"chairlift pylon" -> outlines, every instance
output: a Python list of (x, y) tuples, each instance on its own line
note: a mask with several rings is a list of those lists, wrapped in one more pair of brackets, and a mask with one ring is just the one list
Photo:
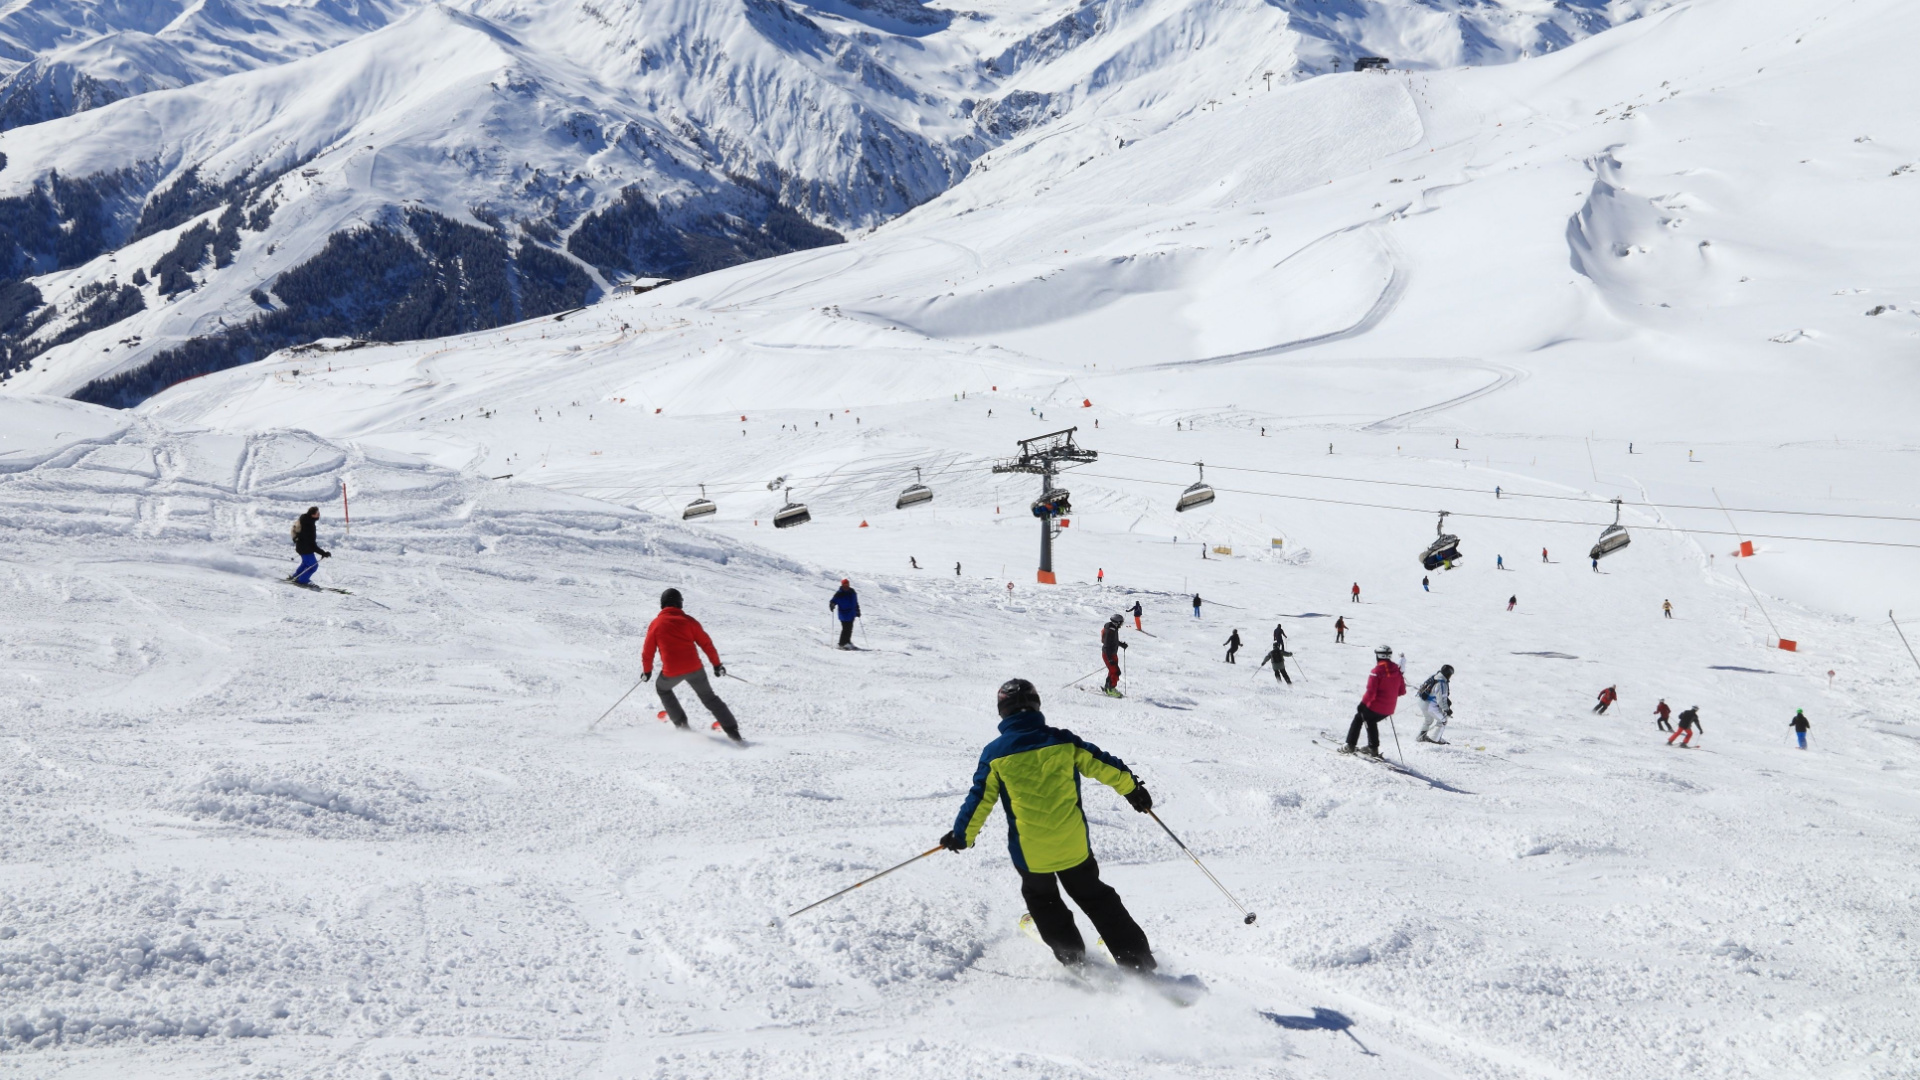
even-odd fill
[(918, 504), (930, 502), (933, 498), (933, 491), (921, 482), (921, 468), (915, 466), (916, 482), (903, 490), (896, 501), (896, 509), (902, 509)]
[(1213, 488), (1204, 482), (1204, 463), (1196, 463), (1199, 473), (1199, 480), (1184, 490), (1176, 503), (1176, 512), (1182, 512), (1210, 504), (1215, 501), (1216, 496)]
[(1459, 549), (1459, 537), (1444, 532), (1444, 520), (1449, 512), (1440, 510), (1438, 523), (1436, 527), (1437, 539), (1428, 545), (1421, 555), (1422, 566), (1429, 571), (1445, 567), (1450, 569), (1461, 557)]
[(1589, 553), (1590, 559), (1598, 560), (1627, 547), (1631, 541), (1628, 531), (1620, 522), (1621, 506), (1622, 499), (1614, 498), (1616, 515), (1614, 523), (1603, 530), (1598, 540)]
[(707, 497), (704, 488), (704, 484), (700, 484), (701, 496), (687, 505), (683, 511), (683, 520), (689, 520), (701, 517), (713, 515), (717, 512), (717, 505)]
[(774, 525), (778, 530), (797, 526), (812, 520), (806, 504), (793, 501), (791, 497), (791, 488), (786, 488), (787, 503), (774, 515)]

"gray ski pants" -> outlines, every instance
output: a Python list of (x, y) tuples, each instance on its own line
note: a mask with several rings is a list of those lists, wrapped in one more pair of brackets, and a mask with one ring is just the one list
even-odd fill
[(731, 738), (740, 738), (736, 722), (728, 707), (715, 693), (704, 670), (697, 669), (686, 674), (672, 677), (662, 676), (656, 681), (656, 689), (672, 723), (677, 727), (684, 728), (689, 726), (687, 713), (673, 693), (674, 687), (684, 683), (692, 688), (700, 701), (719, 723), (723, 731)]

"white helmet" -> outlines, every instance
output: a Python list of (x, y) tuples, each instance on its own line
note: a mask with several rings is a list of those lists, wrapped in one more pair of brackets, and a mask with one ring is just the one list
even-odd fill
[(1393, 648), (1389, 645), (1382, 645), (1376, 648), (1375, 653), (1376, 658), (1382, 660), (1390, 660), (1393, 654)]

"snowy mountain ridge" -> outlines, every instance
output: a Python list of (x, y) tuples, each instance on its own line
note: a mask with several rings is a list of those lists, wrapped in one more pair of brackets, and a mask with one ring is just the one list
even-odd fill
[[(1409, 65), (1499, 61), (1566, 42), (1649, 7), (1629, 0), (1561, 5), (1369, 2), (1364, 4), (1095, 0), (952, 11), (903, 1), (806, 5), (769, 0), (608, 4), (597, 0), (483, 0), (455, 5), (124, 6), (30, 1), (0, 12), (0, 39), (18, 63), (0, 94), (23, 122), (0, 134), (0, 219), (0, 372), (16, 387), (128, 405), (176, 381), (327, 335), (391, 340), (476, 329), (583, 305), (629, 277), (683, 277), (864, 232), (951, 189), (984, 153), (1058, 129), (1133, 139), (1234, 95), (1322, 72), (1376, 48)], [(378, 249), (385, 281), (362, 282), (348, 269)], [(483, 271), (455, 271), (455, 249), (472, 249)], [(160, 258), (121, 249), (165, 234)]]

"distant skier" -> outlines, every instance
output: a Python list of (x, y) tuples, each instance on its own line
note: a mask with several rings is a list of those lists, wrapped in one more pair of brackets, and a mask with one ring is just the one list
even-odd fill
[(1673, 616), (1673, 609), (1670, 599), (1663, 601), (1662, 608), (1664, 617), (1670, 620)]
[(1344, 616), (1336, 617), (1336, 622), (1334, 627), (1336, 632), (1336, 643), (1344, 643), (1347, 626), (1344, 621)]
[(1517, 604), (1517, 594), (1511, 595), (1510, 596), (1506, 610), (1510, 612), (1514, 610)]
[(1669, 721), (1672, 711), (1664, 699), (1660, 699), (1656, 707), (1656, 725), (1659, 730), (1670, 732), (1674, 730)]
[(1439, 670), (1421, 685), (1417, 694), (1422, 703), (1424, 723), (1416, 740), (1443, 745), (1447, 744), (1443, 737), (1444, 729), (1452, 714), (1452, 705), (1450, 695), (1450, 681), (1455, 669), (1449, 664), (1443, 664)]
[(1351, 603), (1360, 603), (1360, 587), (1356, 581), (1351, 588)]
[(1261, 665), (1271, 664), (1276, 681), (1291, 685), (1291, 680), (1285, 666), (1285, 658), (1291, 654), (1284, 649), (1283, 642), (1276, 637), (1275, 644), (1261, 661)]
[(1542, 548), (1542, 562), (1545, 563), (1549, 562), (1548, 553), (1548, 549), (1545, 547)]
[(1598, 573), (1598, 557), (1593, 557), (1591, 561), (1593, 572)]
[(1223, 643), (1227, 649), (1225, 662), (1229, 664), (1236, 664), (1236, 654), (1242, 646), (1242, 642), (1237, 627), (1231, 633), (1229, 638)]
[(1141, 602), (1137, 600), (1131, 610), (1135, 626), (1137, 631), (1144, 632), (1142, 624), (1143, 610)]
[(330, 551), (320, 548), (317, 543), (317, 524), (320, 512), (317, 506), (312, 506), (297, 519), (291, 531), (294, 546), (301, 559), (299, 567), (287, 580), (297, 585), (318, 589), (309, 582), (318, 567), (320, 558), (330, 558)]
[(836, 612), (840, 625), (838, 648), (845, 650), (853, 650), (852, 637), (854, 622), (861, 614), (856, 591), (851, 587), (849, 579), (842, 578), (838, 589), (829, 602), (829, 608)]
[(1802, 709), (1797, 709), (1794, 717), (1790, 720), (1789, 725), (1796, 733), (1798, 748), (1804, 751), (1807, 747), (1807, 733), (1810, 727), (1810, 722)]
[(1368, 746), (1364, 752), (1373, 757), (1380, 757), (1379, 746), (1378, 721), (1390, 717), (1396, 709), (1398, 698), (1405, 694), (1405, 686), (1402, 671), (1392, 660), (1393, 653), (1390, 646), (1382, 645), (1375, 650), (1376, 663), (1369, 676), (1366, 691), (1351, 723), (1346, 742), (1340, 753), (1355, 753), (1363, 725), (1368, 736)]
[(724, 676), (726, 672), (713, 643), (698, 621), (683, 612), (681, 592), (671, 587), (661, 594), (661, 610), (648, 626), (642, 648), (643, 682), (652, 680), (656, 652), (661, 662), (660, 679), (655, 685), (657, 693), (675, 728), (688, 729), (688, 715), (672, 691), (682, 683), (691, 686), (704, 707), (713, 715), (728, 738), (736, 742), (742, 741), (735, 719), (727, 706), (715, 693), (700, 663), (699, 651), (704, 651), (712, 664), (714, 676)]
[(1496, 555), (1496, 570), (1505, 570), (1504, 565), (1503, 556), (1499, 555)]
[(1423, 592), (1430, 592), (1429, 579), (1427, 576), (1423, 575), (1422, 582)]
[(1704, 726), (1699, 717), (1697, 706), (1692, 706), (1679, 714), (1679, 729), (1669, 736), (1668, 744), (1672, 745), (1675, 739), (1679, 739), (1682, 748), (1688, 748), (1696, 728), (1704, 734)]
[(1086, 946), (1072, 913), (1060, 897), (1061, 886), (1087, 916), (1119, 967), (1149, 973), (1157, 967), (1147, 938), (1113, 888), (1100, 880), (1098, 864), (1091, 851), (1079, 780), (1084, 775), (1110, 786), (1142, 814), (1153, 808), (1150, 793), (1122, 761), (1064, 730), (1046, 725), (1038, 693), (1030, 681), (1015, 678), (1000, 686), (997, 697), (1000, 735), (984, 748), (969, 792), (941, 845), (956, 853), (973, 845), (997, 803), (1005, 805), (1009, 822), (1008, 847), (1021, 881), (1021, 891), (1036, 930), (1064, 966), (1085, 964)]
[(1616, 687), (1611, 685), (1597, 694), (1597, 702), (1591, 711), (1596, 714), (1604, 715), (1608, 709), (1618, 698)]
[(1104, 585), (1104, 569), (1101, 568), (1097, 570), (1096, 584), (1100, 585)]
[(1102, 631), (1101, 638), (1102, 658), (1108, 673), (1104, 691), (1108, 696), (1115, 697), (1124, 696), (1116, 687), (1121, 675), (1119, 661), (1119, 650), (1128, 648), (1128, 644), (1120, 640), (1119, 633), (1123, 620), (1122, 616), (1116, 614), (1109, 619)]
[(1202, 604), (1202, 599), (1199, 593), (1195, 593), (1192, 598), (1192, 610), (1194, 618), (1199, 618)]
[(955, 572), (956, 576), (961, 576), (961, 563), (956, 560), (955, 567)]
[(917, 558), (913, 556), (910, 556), (910, 562), (911, 568), (918, 570), (921, 569), (917, 562)]

